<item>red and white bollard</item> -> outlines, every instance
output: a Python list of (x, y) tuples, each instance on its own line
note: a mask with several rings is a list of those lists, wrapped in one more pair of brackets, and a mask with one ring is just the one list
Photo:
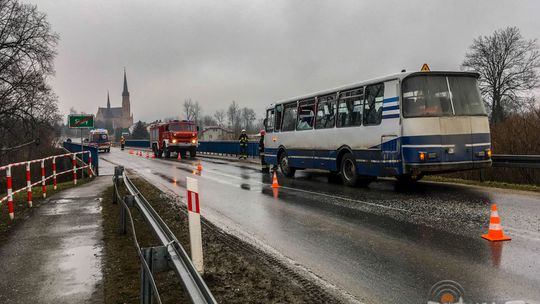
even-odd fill
[(190, 177), (186, 177), (187, 185), (187, 203), (188, 215), (190, 238), (191, 258), (194, 265), (200, 274), (204, 273), (201, 226), (200, 219), (200, 210), (198, 188), (198, 180)]
[(76, 162), (76, 154), (74, 153), (72, 158), (73, 170), (73, 180), (75, 186), (77, 183), (77, 179)]
[(26, 173), (27, 189), (27, 193), (28, 205), (31, 209), (32, 205), (32, 192), (31, 173), (30, 168), (32, 163), (28, 162), (26, 164)]
[(41, 178), (42, 188), (43, 198), (46, 198), (46, 186), (45, 173), (44, 160), (41, 160)]
[(7, 186), (8, 206), (8, 210), (11, 221), (12, 220), (14, 219), (14, 209), (12, 191), (12, 181), (11, 170), (11, 166), (8, 166), (6, 172), (7, 182)]
[(88, 153), (89, 157), (88, 162), (88, 171), (89, 177), (92, 177), (92, 155), (89, 151)]
[(56, 157), (53, 157), (52, 161), (52, 165), (53, 181), (53, 187), (55, 191), (57, 189), (57, 185), (56, 170)]

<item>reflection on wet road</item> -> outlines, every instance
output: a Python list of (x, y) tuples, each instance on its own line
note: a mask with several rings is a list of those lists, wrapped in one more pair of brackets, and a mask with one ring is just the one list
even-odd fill
[[(338, 184), (329, 183), (326, 174), (315, 172), (298, 172), (294, 180), (279, 176), (281, 187), (277, 190), (271, 189), (271, 175), (260, 173), (258, 166), (245, 163), (202, 158), (203, 171), (199, 177), (202, 215), (228, 231), (265, 246), (298, 264), (339, 289), (346, 291), (362, 302), (373, 303), (426, 303), (431, 286), (441, 280), (455, 280), (464, 287), (467, 299), (484, 302), (532, 299), (540, 299), (540, 220), (540, 194), (425, 182), (406, 189), (398, 189), (393, 181), (384, 180), (373, 183), (369, 188), (348, 188)], [(185, 176), (197, 174), (196, 162), (189, 160), (147, 160), (114, 149), (110, 155), (100, 156), (112, 162), (121, 164), (147, 179), (163, 190), (173, 192), (183, 198), (185, 190)], [(509, 243), (490, 243), (480, 238), (480, 234), (485, 233), (489, 222), (489, 206), (493, 201), (498, 204), (503, 226), (514, 239)]]

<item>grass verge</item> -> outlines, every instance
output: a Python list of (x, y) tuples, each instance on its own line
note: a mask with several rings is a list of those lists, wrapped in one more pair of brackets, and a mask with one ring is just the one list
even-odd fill
[[(203, 220), (203, 244), (205, 271), (203, 278), (219, 303), (339, 303), (339, 300), (332, 296), (310, 281), (297, 274), (278, 261), (250, 245), (241, 241), (235, 237), (225, 233), (210, 223)], [(112, 187), (106, 191), (102, 202), (105, 252), (104, 257), (104, 281), (105, 303), (135, 303), (139, 302), (140, 278), (140, 263), (134, 247), (131, 231), (124, 235), (118, 235), (119, 206), (112, 204)], [(189, 234), (185, 207), (171, 201), (161, 191), (144, 181), (138, 179), (133, 181), (173, 232), (189, 254)], [(173, 272), (158, 274), (158, 284), (163, 302), (168, 303), (186, 302), (185, 295)], [(156, 245), (153, 236), (136, 210), (132, 208), (137, 237), (142, 246)]]
[(526, 184), (517, 184), (501, 182), (489, 181), (482, 181), (484, 182), (479, 181), (462, 179), (458, 178), (454, 178), (439, 176), (426, 176), (423, 180), (429, 181), (450, 183), (454, 183), (487, 187), (518, 190), (540, 192), (540, 187), (538, 186)]
[[(45, 200), (42, 195), (42, 189), (41, 184), (32, 188), (32, 194), (33, 208), (28, 208), (27, 191), (22, 191), (14, 195), (13, 196), (14, 209), (15, 219), (10, 221), (7, 204), (7, 200), (0, 204), (0, 244), (6, 241), (10, 230), (15, 228), (20, 223), (32, 215), (34, 209), (39, 207)], [(73, 185), (72, 181), (60, 183), (57, 184), (57, 188), (55, 191), (52, 185), (47, 184), (46, 188), (47, 198), (61, 191), (78, 186), (82, 185), (92, 180), (92, 179), (87, 178), (77, 180), (77, 185)]]

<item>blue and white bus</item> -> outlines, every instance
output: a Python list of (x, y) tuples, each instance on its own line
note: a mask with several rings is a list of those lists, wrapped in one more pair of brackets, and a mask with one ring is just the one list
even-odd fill
[(329, 171), (349, 186), (366, 185), (377, 177), (392, 176), (401, 181), (417, 181), (425, 175), (491, 167), (491, 145), (488, 119), (477, 83), (478, 74), (470, 72), (404, 72), (400, 73), (281, 101), (266, 110), (265, 160), (270, 164), (279, 166), (283, 174), (291, 178), (297, 169), (320, 169)]

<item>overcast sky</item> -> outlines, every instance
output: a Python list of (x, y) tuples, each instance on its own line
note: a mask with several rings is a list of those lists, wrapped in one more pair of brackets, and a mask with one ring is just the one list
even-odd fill
[(210, 114), (235, 100), (242, 106), (253, 107), (261, 117), (266, 106), (274, 101), (397, 72), (403, 69), (418, 70), (425, 61), (434, 70), (457, 70), (467, 49), (476, 36), (490, 34), (496, 29), (511, 25), (519, 26), (525, 38), (540, 38), (540, 1), (437, 1), (433, 0), (421, 1), (332, 1), (296, 0), (194, 1), (162, 0), (158, 1), (80, 0), (24, 0), (38, 5), (39, 9), (47, 13), (53, 28), (61, 37), (56, 62), (56, 75), (52, 83), (59, 100), (61, 112), (67, 113), (70, 107), (95, 114), (98, 106), (106, 106), (106, 90), (110, 90), (112, 106), (121, 106), (122, 72), (126, 66), (131, 97), (131, 107), (135, 120), (151, 120), (180, 115), (182, 102), (189, 97), (200, 102), (205, 114)]

